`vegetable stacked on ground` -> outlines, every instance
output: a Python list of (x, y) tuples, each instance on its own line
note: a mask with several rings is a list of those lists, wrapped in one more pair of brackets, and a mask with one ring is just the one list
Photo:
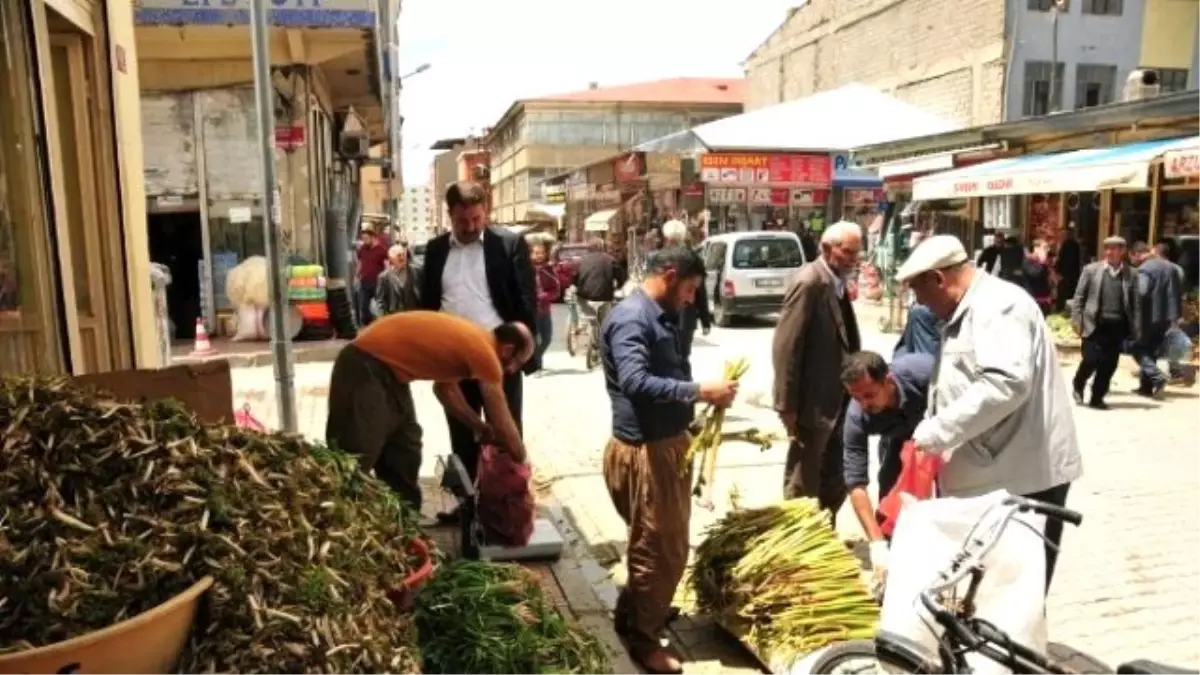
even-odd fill
[(265, 435), (228, 426), (202, 423), (176, 403), (125, 404), (73, 388), (63, 380), (0, 379), (0, 653), (42, 646), (98, 630), (157, 606), (209, 575), (216, 577), (179, 667), (185, 672), (409, 672), (416, 666), (415, 634), (386, 595), (407, 573), (405, 537), (417, 532), (412, 515), (401, 506), (387, 486), (361, 472), (353, 458), (284, 434)]
[(765, 508), (734, 511), (709, 528), (705, 540), (698, 546), (689, 579), (697, 610), (725, 619), (756, 651), (773, 659), (795, 660), (836, 641), (874, 637), (879, 608), (862, 583), (860, 565), (833, 531), (828, 512), (820, 509), (814, 499), (796, 499)]
[(611, 673), (611, 664), (607, 650), (595, 637), (573, 625), (561, 615), (544, 593), (535, 574), (517, 565), (460, 561), (441, 568), (430, 583), (421, 590), (414, 613), (425, 673)]

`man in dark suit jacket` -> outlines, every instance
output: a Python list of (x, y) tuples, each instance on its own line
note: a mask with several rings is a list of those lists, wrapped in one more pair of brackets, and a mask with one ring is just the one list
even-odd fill
[(1180, 276), (1176, 266), (1162, 256), (1157, 249), (1152, 249), (1143, 242), (1136, 242), (1131, 252), (1131, 260), (1138, 265), (1138, 294), (1140, 302), (1140, 338), (1133, 346), (1132, 353), (1139, 363), (1140, 379), (1138, 394), (1145, 396), (1157, 396), (1167, 384), (1167, 378), (1157, 366), (1157, 360), (1168, 330), (1177, 323), (1181, 315)]
[(1104, 259), (1083, 267), (1072, 304), (1072, 323), (1076, 332), (1082, 339), (1082, 356), (1073, 380), (1073, 392), (1076, 403), (1083, 404), (1086, 384), (1094, 375), (1089, 406), (1098, 409), (1108, 409), (1104, 400), (1117, 367), (1124, 342), (1138, 342), (1140, 330), (1140, 298), (1137, 292), (1137, 273), (1125, 260), (1127, 248), (1125, 240), (1117, 235), (1104, 240)]
[(840, 380), (843, 358), (861, 349), (859, 330), (851, 302), (846, 292), (846, 278), (857, 267), (862, 241), (861, 229), (857, 224), (843, 221), (827, 227), (821, 239), (821, 258), (801, 269), (786, 295), (773, 340), (774, 388), (774, 406), (792, 439), (785, 464), (784, 497), (817, 497), (821, 506), (836, 514), (847, 496), (842, 471), (842, 425), (848, 399)]
[[(525, 324), (535, 335), (536, 317), (535, 281), (526, 240), (519, 235), (500, 228), (487, 227), (487, 194), (481, 186), (471, 181), (451, 184), (445, 195), (452, 231), (434, 238), (427, 243), (421, 283), (420, 301), (424, 309), (446, 312), (464, 317), (489, 330), (502, 323), (516, 321)], [(476, 475), (480, 446), (474, 432), (447, 415), (453, 452), (462, 460), (473, 479)], [(518, 428), (522, 428), (522, 405), (523, 375), (535, 372), (541, 368), (540, 360), (535, 356), (518, 372), (505, 376), (504, 389), (510, 410)], [(482, 410), (482, 399), (476, 381), (463, 381), (459, 392), (474, 411)], [(439, 514), (442, 521), (453, 521), (458, 514)]]

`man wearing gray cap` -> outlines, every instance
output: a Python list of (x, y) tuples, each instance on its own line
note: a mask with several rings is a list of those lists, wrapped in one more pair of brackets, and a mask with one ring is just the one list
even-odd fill
[(1081, 359), (1073, 379), (1073, 392), (1076, 402), (1083, 404), (1086, 384), (1093, 376), (1089, 406), (1096, 409), (1108, 409), (1104, 399), (1108, 392), (1111, 379), (1117, 368), (1124, 343), (1128, 340), (1137, 341), (1140, 333), (1140, 297), (1138, 291), (1138, 271), (1126, 262), (1126, 242), (1122, 237), (1112, 236), (1104, 240), (1104, 259), (1087, 265), (1081, 272), (1072, 304), (1072, 324), (1076, 332), (1082, 339), (1082, 352)]
[[(946, 461), (938, 477), (941, 494), (956, 497), (978, 496), (998, 489), (1061, 506), (1065, 503), (1070, 483), (1081, 475), (1082, 467), (1069, 392), (1040, 308), (1021, 287), (975, 269), (957, 237), (938, 234), (921, 243), (897, 272), (897, 280), (907, 283), (918, 299), (943, 321), (941, 354), (934, 373), (926, 419), (917, 426), (911, 438), (921, 451), (942, 456)], [(1063, 522), (1051, 519), (1045, 524), (1047, 590), (1053, 573)]]

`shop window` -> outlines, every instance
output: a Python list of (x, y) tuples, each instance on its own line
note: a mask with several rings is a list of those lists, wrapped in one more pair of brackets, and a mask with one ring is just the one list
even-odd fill
[(1156, 70), (1159, 76), (1160, 92), (1164, 93), (1184, 91), (1188, 89), (1188, 82), (1189, 70), (1185, 68), (1151, 68), (1151, 70)]
[(1085, 14), (1113, 16), (1121, 16), (1123, 12), (1123, 0), (1083, 0), (1082, 12)]
[(1024, 69), (1024, 86), (1023, 115), (1028, 116), (1040, 116), (1061, 109), (1063, 84), (1064, 67), (1062, 63), (1052, 64), (1046, 61), (1026, 61)]
[(1054, 4), (1054, 0), (1028, 0), (1027, 9), (1031, 11), (1046, 12), (1050, 11)]
[(1082, 108), (1093, 107), (1113, 102), (1118, 68), (1114, 65), (1086, 64), (1079, 64), (1076, 68), (1076, 91), (1075, 108)]
[(63, 369), (55, 316), (50, 264), (52, 253), (48, 244), (41, 168), (44, 164), (34, 125), (38, 117), (34, 102), (36, 94), (29, 49), (33, 40), (26, 30), (28, 3), (0, 2), (0, 55), (0, 372), (55, 372)]

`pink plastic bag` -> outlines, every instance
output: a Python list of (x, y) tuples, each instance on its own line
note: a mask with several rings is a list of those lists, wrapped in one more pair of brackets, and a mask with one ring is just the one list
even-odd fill
[(478, 463), (477, 490), (477, 519), (484, 529), (489, 543), (512, 547), (527, 545), (533, 533), (536, 502), (530, 483), (532, 474), (531, 465), (517, 463), (510, 455), (490, 445), (484, 445)]
[(259, 432), (266, 433), (267, 429), (251, 412), (250, 404), (246, 403), (241, 410), (234, 411), (234, 422), (237, 427), (244, 428)]

